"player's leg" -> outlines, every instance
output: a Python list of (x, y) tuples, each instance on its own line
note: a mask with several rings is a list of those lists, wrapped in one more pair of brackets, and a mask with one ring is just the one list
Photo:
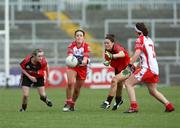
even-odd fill
[(111, 86), (107, 97), (105, 101), (104, 100), (100, 107), (106, 109), (110, 108), (111, 103), (116, 93), (118, 80), (117, 76), (115, 76), (112, 78), (111, 85)]
[(68, 111), (74, 111), (74, 109), (75, 103), (78, 98), (80, 94), (80, 90), (85, 81), (86, 80), (77, 79), (76, 82), (76, 84), (75, 84), (73, 93), (72, 100), (66, 103), (68, 104), (64, 105), (66, 106), (66, 110), (64, 107), (63, 111), (67, 112)]
[(150, 94), (154, 97), (159, 101), (164, 104), (166, 108), (165, 111), (166, 112), (170, 112), (174, 111), (174, 107), (173, 106), (166, 98), (162, 93), (157, 90), (157, 83), (148, 83), (147, 86), (148, 89)]
[(126, 111), (124, 112), (127, 113), (131, 113), (138, 112), (138, 105), (136, 101), (136, 99), (134, 87), (135, 83), (136, 84), (140, 82), (135, 78), (134, 74), (133, 74), (126, 80), (125, 81), (126, 90), (127, 90), (130, 103), (130, 108)]
[(24, 112), (27, 108), (28, 102), (29, 92), (30, 88), (33, 83), (27, 76), (23, 75), (22, 76), (20, 82), (20, 86), (22, 86), (23, 97), (22, 98), (22, 104), (20, 110), (20, 112)]
[[(123, 72), (127, 70), (123, 70), (123, 71), (119, 73), (114, 73), (116, 74), (115, 77), (114, 76), (111, 82), (111, 86), (106, 100), (101, 104), (101, 108), (109, 108), (111, 103), (114, 96), (116, 95), (117, 91), (119, 91), (118, 93), (119, 93), (123, 90), (120, 89), (122, 89), (121, 85), (118, 87), (117, 88), (118, 84), (119, 83), (120, 83), (129, 77), (130, 74), (126, 73)], [(120, 97), (117, 97), (117, 99), (120, 99)], [(119, 96), (121, 95), (120, 93)], [(118, 90), (116, 89), (118, 88)]]
[(123, 102), (122, 97), (123, 83), (122, 81), (119, 81), (117, 85), (116, 95), (115, 98), (115, 102), (113, 106), (112, 110), (117, 110)]
[(28, 101), (29, 91), (30, 87), (26, 86), (22, 86), (23, 95), (22, 100), (22, 104), (20, 110), (20, 112), (22, 112), (26, 110), (27, 109), (27, 105)]
[(68, 81), (66, 88), (66, 99), (65, 104), (63, 108), (63, 111), (66, 112), (71, 111), (71, 109), (72, 107), (70, 106), (74, 106), (74, 101), (72, 99), (72, 94), (73, 88), (75, 85), (77, 74), (78, 73), (74, 70), (70, 70), (72, 69), (68, 70), (67, 71), (67, 83)]
[(72, 99), (75, 103), (78, 98), (80, 94), (80, 90), (83, 85), (85, 82), (86, 81), (78, 78), (77, 77), (76, 83), (74, 87), (73, 98)]
[(73, 70), (68, 70), (67, 73), (67, 81), (66, 92), (66, 96), (67, 100), (70, 99), (72, 99), (72, 92), (73, 88), (75, 85), (77, 74), (77, 72)]
[(40, 101), (41, 100), (45, 103), (46, 103), (47, 106), (52, 107), (53, 105), (51, 101), (52, 100), (49, 100), (47, 96), (45, 91), (45, 87), (43, 86), (39, 87), (37, 87), (38, 92), (40, 97)]

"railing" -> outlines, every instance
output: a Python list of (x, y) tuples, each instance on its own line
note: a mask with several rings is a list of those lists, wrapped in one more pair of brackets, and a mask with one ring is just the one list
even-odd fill
[[(153, 39), (157, 38), (155, 37), (156, 33), (155, 34), (156, 23), (168, 23), (169, 25), (173, 25), (174, 21), (173, 19), (134, 19), (130, 22), (133, 23), (134, 23), (134, 24), (138, 22), (142, 22), (149, 23), (151, 24), (150, 28), (151, 26), (151, 34), (150, 34), (152, 39)], [(128, 22), (130, 21), (127, 19), (106, 19), (104, 25), (104, 30), (105, 28), (104, 33), (105, 34), (109, 33), (110, 24), (114, 24), (117, 23), (121, 24), (123, 23), (127, 24), (127, 27), (129, 27)], [(176, 23), (180, 24), (180, 19), (179, 19), (175, 21), (177, 22)], [(132, 27), (133, 27), (133, 25), (129, 26)]]
[[(29, 36), (32, 40), (31, 40), (33, 44), (36, 42), (37, 38), (37, 27), (40, 23), (41, 25), (44, 24), (49, 24), (56, 25), (58, 24), (57, 21), (43, 20), (14, 20), (10, 21), (10, 26), (13, 30), (13, 28), (17, 29), (15, 28), (19, 25), (29, 25), (31, 26), (30, 28), (32, 29), (28, 30), (32, 32), (31, 33)], [(75, 24), (79, 24), (81, 27), (82, 22), (81, 24), (81, 21), (77, 20), (73, 20), (69, 21), (62, 21), (68, 23), (70, 22)], [(0, 20), (0, 24), (2, 24), (5, 22), (1, 21)]]
[[(65, 64), (66, 52), (67, 46), (74, 40), (72, 39), (57, 39), (59, 40), (51, 39), (40, 39), (32, 40), (34, 39), (27, 40), (29, 39), (23, 40), (19, 40), (20, 39), (16, 40), (10, 40), (10, 44), (13, 46), (16, 46), (16, 52), (19, 52), (20, 55), (17, 57), (13, 57), (12, 53), (11, 51), (10, 65), (13, 66), (17, 65), (26, 55), (26, 53), (30, 53), (32, 49), (36, 48), (40, 48), (44, 49), (46, 57), (47, 56), (48, 63), (52, 66), (63, 65)], [(103, 60), (103, 58), (99, 58), (93, 57), (91, 55), (91, 61), (94, 62), (102, 62)], [(103, 46), (103, 39), (98, 39), (94, 40), (87, 40), (87, 42), (92, 42), (90, 43), (97, 42), (102, 42), (102, 48)], [(3, 64), (4, 60), (3, 58), (0, 58), (0, 64), (2, 64)], [(26, 52), (25, 54), (24, 48), (25, 45), (27, 47)], [(91, 54), (93, 54), (93, 51), (91, 51)], [(4, 66), (0, 65), (0, 67), (2, 67)], [(1, 45), (1, 41), (0, 43)], [(36, 42), (33, 42), (34, 41)], [(21, 47), (18, 47), (19, 46)]]
[[(90, 6), (100, 5), (101, 6), (106, 6), (108, 10), (109, 9), (127, 9), (127, 13), (128, 25), (131, 26), (132, 24), (133, 17), (132, 10), (135, 9), (140, 9), (142, 5), (143, 6), (147, 9), (148, 8), (156, 9), (162, 7), (160, 8), (165, 8), (166, 6), (164, 5), (168, 5), (169, 6), (167, 7), (172, 9), (172, 14), (173, 24), (176, 25), (178, 24), (178, 4), (180, 4), (180, 1), (176, 0), (171, 1), (159, 0), (161, 1), (153, 0), (146, 1), (142, 0), (127, 1), (121, 0), (104, 0), (106, 1), (98, 0), (94, 1), (86, 0), (81, 1), (79, 0), (74, 0), (74, 2), (71, 1), (73, 0), (55, 0), (51, 1), (47, 0), (41, 0), (38, 2), (33, 2), (30, 0), (22, 1), (24, 0), (15, 0), (17, 1), (12, 1), (10, 2), (11, 14), (11, 18), (10, 16), (11, 21), (15, 20), (15, 10), (21, 11), (24, 10), (33, 10), (32, 7), (33, 6), (38, 6), (42, 7), (38, 10), (43, 12), (48, 11), (53, 11), (60, 12), (64, 10), (71, 10), (76, 5), (79, 7), (74, 9), (81, 9), (81, 21), (84, 26), (87, 26), (87, 8)], [(4, 2), (0, 1), (0, 6), (4, 5)]]

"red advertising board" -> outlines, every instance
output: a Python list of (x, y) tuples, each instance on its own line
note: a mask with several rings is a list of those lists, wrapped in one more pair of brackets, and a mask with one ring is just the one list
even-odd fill
[[(95, 88), (108, 88), (110, 85), (111, 80), (114, 75), (114, 72), (112, 68), (108, 68), (101, 66), (103, 67), (92, 67), (89, 69), (87, 79), (86, 79), (84, 87)], [(65, 87), (67, 83), (66, 68), (64, 67), (51, 67), (50, 69), (48, 82), (46, 82), (46, 87)]]
[[(89, 70), (88, 71), (88, 75), (84, 85), (84, 87), (93, 88), (108, 88), (110, 85), (111, 80), (114, 75), (114, 72), (112, 68), (103, 66), (102, 64), (93, 64)], [(50, 88), (61, 87), (65, 87), (67, 83), (66, 68), (67, 67), (50, 67), (49, 78), (50, 79), (46, 80), (46, 87), (52, 87)], [(10, 70), (10, 75), (8, 83), (8, 85), (13, 87), (15, 86), (19, 86), (19, 84), (21, 76), (21, 72), (20, 68), (16, 67), (15, 67)], [(6, 86), (5, 74), (4, 72), (0, 72), (0, 86)]]

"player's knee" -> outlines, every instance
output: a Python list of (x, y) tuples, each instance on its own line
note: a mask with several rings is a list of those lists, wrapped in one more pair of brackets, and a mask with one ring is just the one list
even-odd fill
[(111, 82), (112, 84), (113, 85), (118, 83), (117, 79), (115, 78), (117, 77), (113, 77)]
[(155, 92), (153, 90), (149, 90), (149, 94), (154, 97), (155, 96)]
[(68, 88), (72, 88), (74, 86), (75, 82), (71, 81), (69, 81), (68, 84)]
[(133, 85), (130, 81), (126, 80), (124, 83), (125, 87), (132, 87)]
[(128, 81), (125, 81), (124, 83), (125, 87), (128, 87), (129, 86)]
[(24, 99), (28, 99), (28, 95), (24, 94), (23, 97)]

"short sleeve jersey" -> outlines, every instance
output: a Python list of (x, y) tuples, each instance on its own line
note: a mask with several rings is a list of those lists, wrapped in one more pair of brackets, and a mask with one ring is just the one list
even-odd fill
[[(113, 54), (116, 54), (120, 52), (121, 51), (123, 51), (125, 55), (125, 57), (115, 58), (117, 59), (112, 59), (110, 64), (111, 66), (112, 67), (117, 70), (119, 71), (117, 72), (121, 72), (124, 68), (126, 68), (130, 61), (130, 58), (127, 51), (118, 43), (114, 43), (113, 47), (111, 51), (107, 51)], [(109, 58), (105, 55), (105, 60), (108, 60), (109, 62)], [(106, 53), (106, 50), (105, 51)]]
[(149, 68), (151, 71), (157, 75), (159, 74), (159, 70), (157, 61), (156, 56), (155, 50), (154, 47), (154, 43), (150, 38), (146, 36), (140, 35), (135, 42), (135, 50), (139, 49), (141, 50), (140, 57), (140, 66), (143, 68)]
[(68, 46), (67, 52), (68, 56), (70, 54), (72, 54), (76, 57), (81, 60), (83, 60), (83, 57), (85, 57), (89, 58), (89, 54), (90, 50), (89, 49), (89, 45), (85, 42), (82, 43), (80, 47), (78, 47), (76, 42), (75, 41), (73, 42)]
[(31, 61), (32, 56), (28, 55), (29, 56), (26, 56), (24, 60), (20, 63), (21, 68), (25, 70), (26, 70), (26, 72), (32, 76), (37, 77), (44, 77), (45, 73), (44, 75), (44, 71), (46, 71), (47, 66), (47, 62), (45, 58), (46, 57), (43, 57), (40, 63), (35, 64), (34, 65)]

